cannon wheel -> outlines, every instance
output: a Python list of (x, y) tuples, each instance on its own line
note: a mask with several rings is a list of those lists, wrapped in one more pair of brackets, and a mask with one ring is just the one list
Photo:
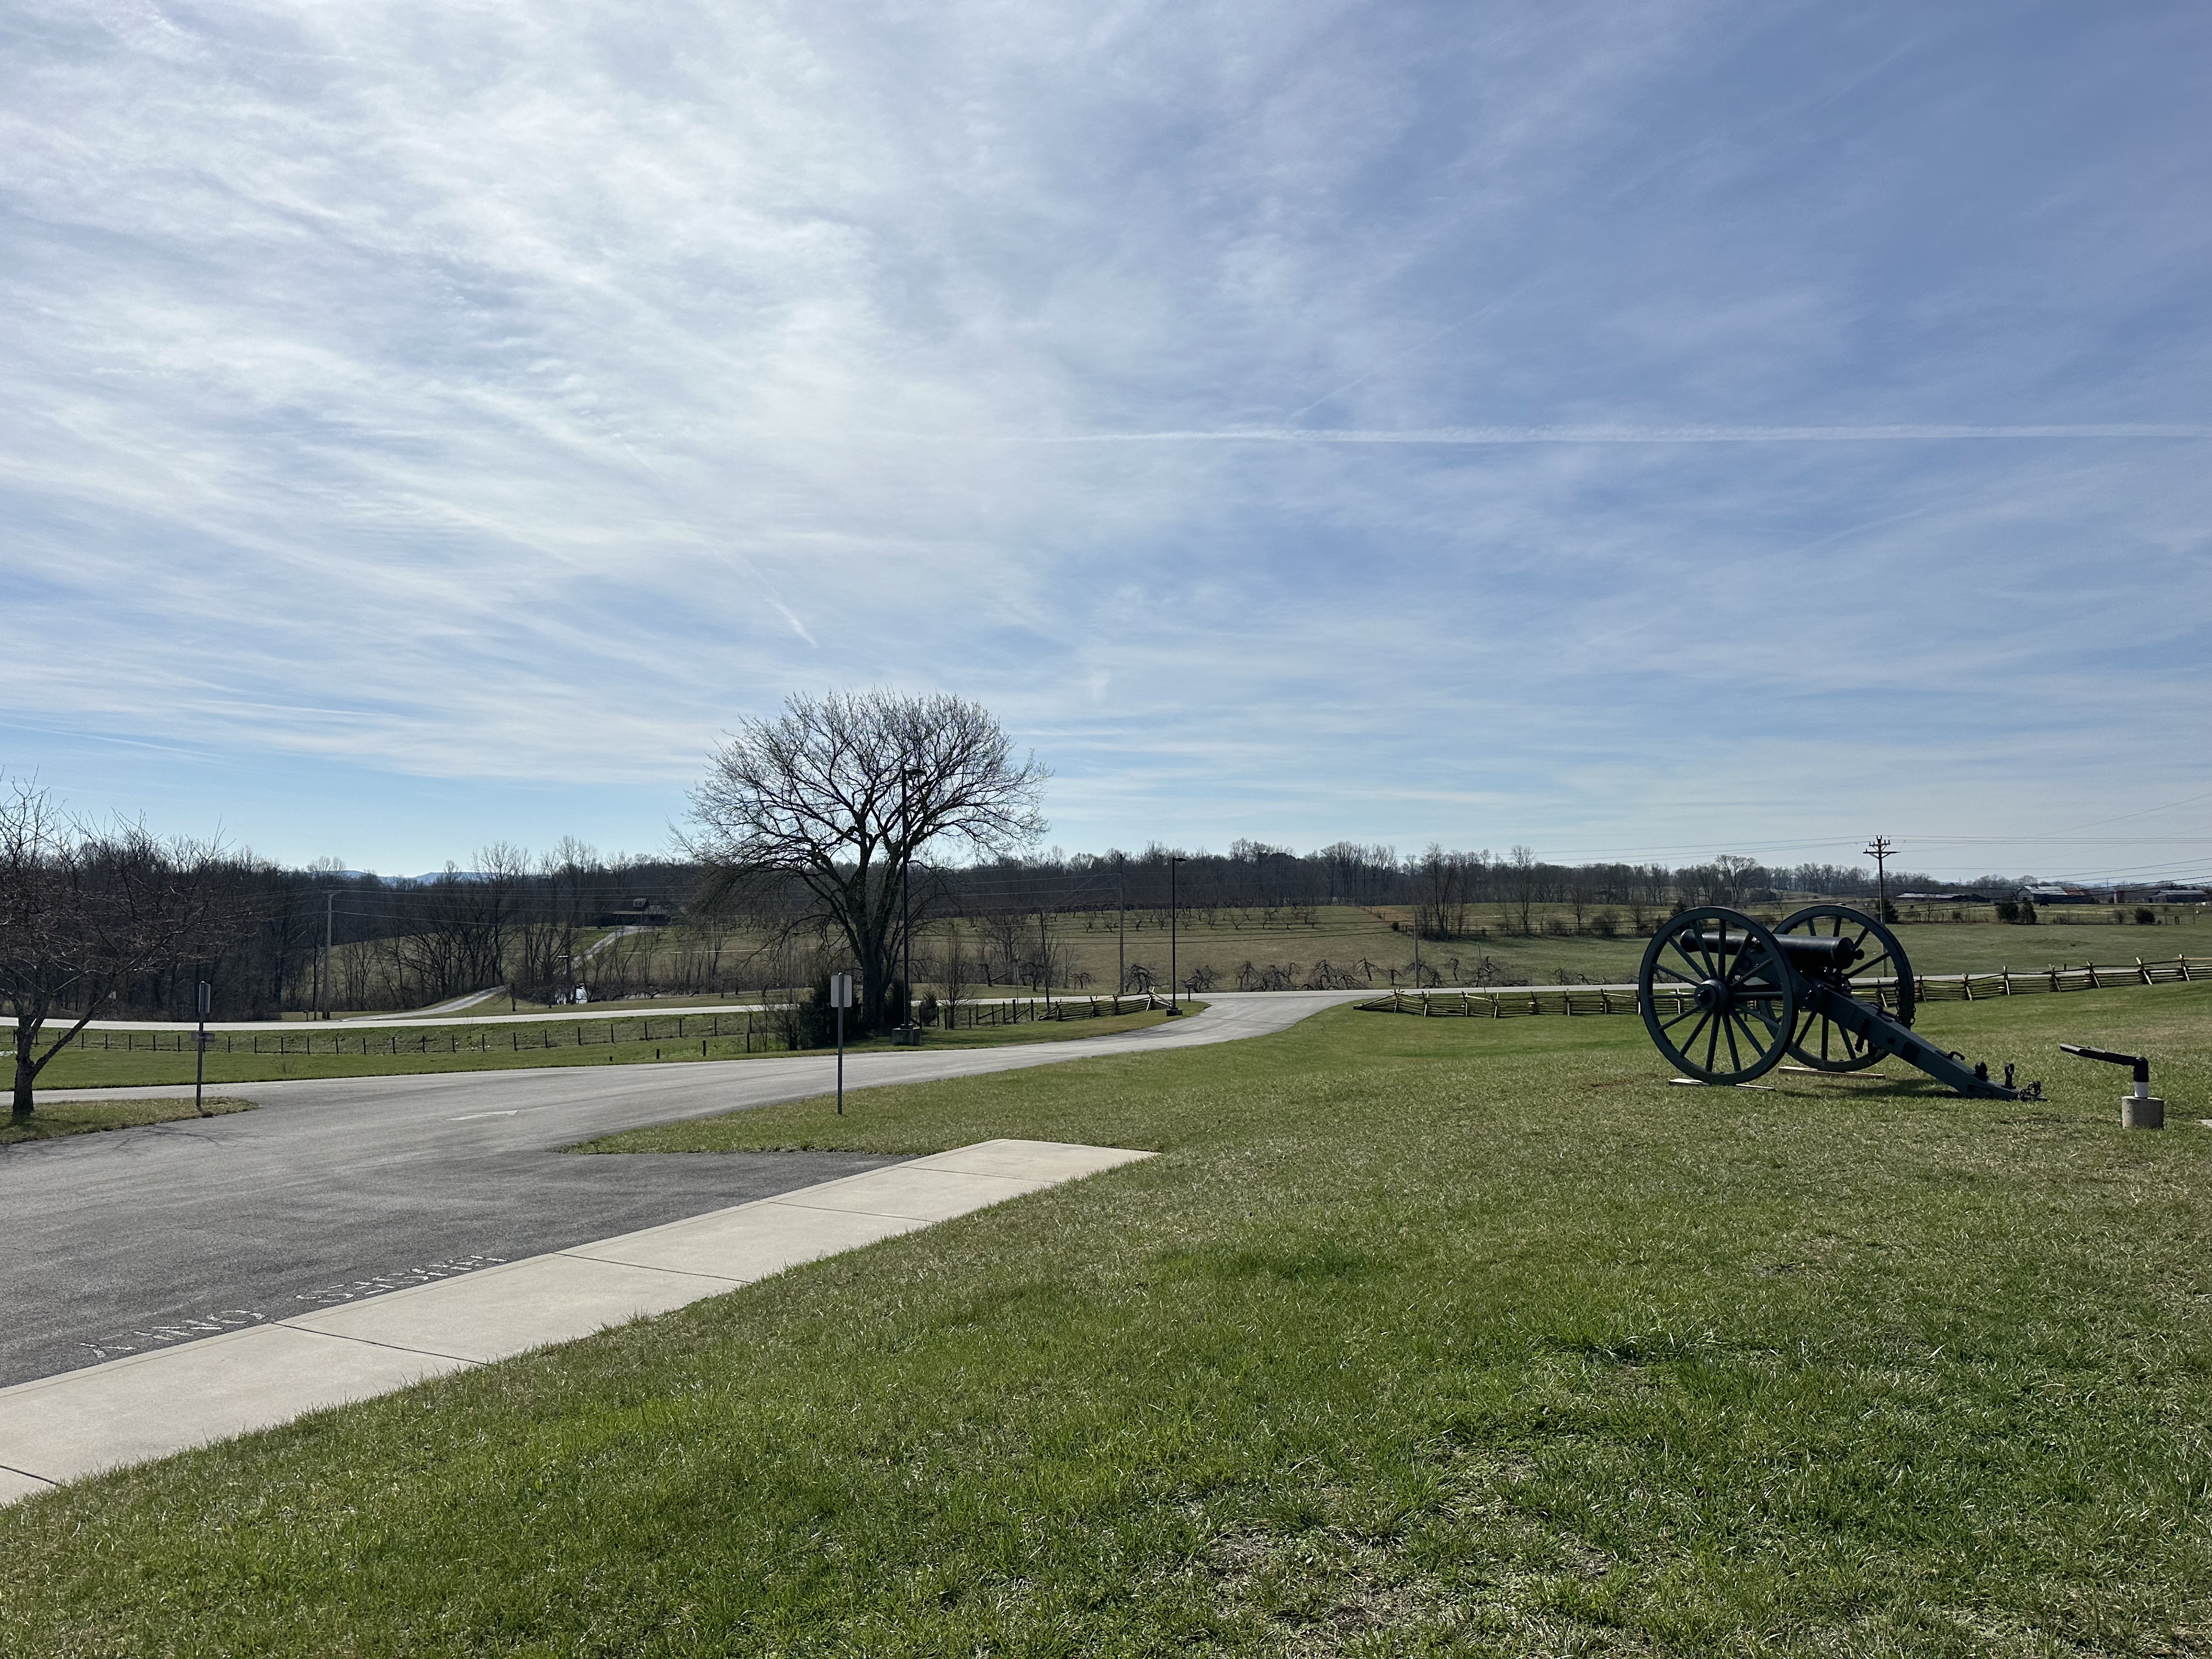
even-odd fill
[[(1848, 938), (1862, 954), (1845, 977), (1891, 977), (1890, 1009), (1899, 1023), (1911, 1026), (1915, 1011), (1914, 980), (1908, 957), (1894, 935), (1877, 919), (1850, 907), (1826, 902), (1808, 907), (1787, 916), (1776, 930), (1778, 934)], [(1788, 1050), (1793, 1058), (1812, 1069), (1833, 1073), (1856, 1072), (1876, 1065), (1884, 1056), (1864, 1041), (1808, 1009), (1802, 1016)]]
[[(1796, 975), (1772, 933), (1753, 918), (1731, 909), (1709, 906), (1688, 909), (1658, 929), (1644, 952), (1638, 977), (1638, 1008), (1659, 1052), (1686, 1075), (1711, 1084), (1734, 1085), (1761, 1076), (1781, 1060), (1796, 1024)], [(1723, 948), (1709, 942), (1731, 934), (1740, 942)], [(1657, 999), (1669, 994), (1668, 1007), (1662, 1012)]]

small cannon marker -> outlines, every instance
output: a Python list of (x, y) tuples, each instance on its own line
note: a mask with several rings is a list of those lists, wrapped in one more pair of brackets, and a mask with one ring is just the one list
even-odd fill
[(2084, 1046), (2062, 1043), (2061, 1050), (2084, 1059), (2131, 1066), (2133, 1092), (2121, 1097), (2121, 1126), (2124, 1128), (2163, 1129), (2165, 1101), (2149, 1095), (2149, 1062), (2148, 1058)]

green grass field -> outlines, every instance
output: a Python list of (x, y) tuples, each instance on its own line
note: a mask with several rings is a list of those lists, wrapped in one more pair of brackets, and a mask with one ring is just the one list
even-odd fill
[(188, 1095), (167, 1098), (137, 1098), (113, 1101), (67, 1101), (40, 1106), (30, 1118), (18, 1121), (0, 1115), (0, 1146), (77, 1134), (138, 1127), (193, 1118), (202, 1115), (216, 1115), (254, 1109), (253, 1101), (216, 1095), (205, 1096), (199, 1109)]
[[(1671, 1089), (1635, 1020), (1431, 1021), (1340, 1010), (1272, 1039), (856, 1095), (841, 1124), (821, 1102), (769, 1109), (624, 1144), (932, 1149), (1008, 1134), (1156, 1147), (1162, 1157), (787, 1274), (675, 1315), (63, 1491), (0, 1514), (0, 1652), (27, 1655), (1419, 1654), (2133, 1655), (2212, 1652), (2212, 1273), (2203, 1249), (2212, 1148), (2212, 986), (1929, 1008), (1929, 1034), (2050, 1081), (2046, 1103), (1967, 1103), (1905, 1079), (1781, 1079), (1776, 1091)], [(2057, 1055), (2061, 1038), (2148, 1049), (2175, 1127), (2160, 1135), (2115, 1127), (2124, 1073)]]
[[(1183, 918), (1177, 955), (1181, 973), (1208, 967), (1222, 989), (1236, 989), (1243, 965), (1294, 967), (1302, 984), (1321, 962), (1372, 976), (1372, 984), (1387, 990), (1394, 969), (1401, 984), (1412, 984), (1413, 910), (1404, 906), (1318, 908), (1310, 925), (1297, 922), (1287, 909), (1267, 923), (1259, 911), (1218, 910), (1209, 923), (1201, 913)], [(2191, 908), (2168, 907), (2161, 927), (2113, 925), (2109, 909), (2078, 913), (2046, 909), (2037, 927), (2007, 926), (1987, 921), (1904, 922), (1899, 930), (1917, 971), (1927, 974), (2018, 969), (2089, 962), (2124, 966), (2137, 957), (2212, 956), (2212, 918)], [(1541, 931), (1550, 925), (1570, 928), (1575, 921), (1567, 907), (1545, 905), (1531, 913), (1536, 933), (1518, 933), (1494, 906), (1474, 907), (1469, 920), (1480, 934), (1421, 944), (1422, 963), (1451, 982), (1477, 982), (1487, 963), (1492, 977), (1521, 983), (1557, 983), (1561, 974), (1595, 983), (1632, 983), (1646, 941), (1626, 928), (1615, 938)], [(1096, 988), (1111, 987), (1117, 961), (1113, 913), (1055, 918), (1055, 945), (1070, 968), (1087, 973)], [(1128, 934), (1127, 959), (1152, 966), (1164, 982), (1168, 959), (1165, 934), (1147, 912), (1144, 927)], [(1779, 919), (1796, 904), (1753, 906)]]

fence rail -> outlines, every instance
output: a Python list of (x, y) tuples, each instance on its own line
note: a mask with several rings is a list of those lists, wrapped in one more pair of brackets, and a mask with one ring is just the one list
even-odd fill
[[(512, 1053), (648, 1042), (742, 1041), (744, 1053), (789, 1049), (792, 1023), (781, 1010), (770, 1012), (642, 1016), (633, 1018), (437, 1029), (393, 1027), (270, 1032), (209, 1032), (206, 1040), (210, 1053), (356, 1056), (495, 1053), (504, 1045)], [(939, 1004), (937, 1026), (945, 1030), (970, 1030), (1026, 1023), (1110, 1018), (1165, 1008), (1166, 999), (1147, 994)], [(100, 1051), (192, 1053), (196, 1032), (88, 1029), (76, 1033), (70, 1048)]]
[[(1915, 1001), (1984, 1000), (2003, 997), (2212, 980), (2212, 959), (2183, 957), (2166, 961), (2136, 961), (2130, 967), (2087, 965), (2079, 968), (1913, 976)], [(1504, 987), (1491, 990), (1396, 991), (1356, 1006), (1362, 1010), (1432, 1017), (1498, 1018), (1545, 1015), (1581, 1016), (1636, 1013), (1638, 1004), (1635, 988), (1624, 986)], [(1895, 1006), (1895, 980), (1854, 981), (1854, 994), (1886, 1007)], [(1681, 1013), (1690, 1006), (1691, 994), (1686, 989), (1655, 994), (1663, 1012)]]

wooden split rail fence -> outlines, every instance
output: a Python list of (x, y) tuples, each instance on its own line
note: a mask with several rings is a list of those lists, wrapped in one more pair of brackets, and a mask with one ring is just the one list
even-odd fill
[[(963, 1003), (950, 1010), (949, 1029), (961, 1030), (1012, 1024), (1104, 1018), (1164, 1009), (1170, 1006), (1166, 998), (1149, 994), (1130, 997), (1091, 997), (1043, 1000)], [(946, 1018), (948, 1006), (940, 1004), (940, 1019)]]
[[(1916, 1001), (1984, 1000), (2002, 997), (2212, 980), (2212, 959), (2179, 957), (2170, 961), (2136, 962), (2130, 967), (2087, 967), (1913, 976)], [(1509, 1018), (1527, 1016), (1633, 1014), (1638, 1005), (1635, 989), (1627, 986), (1504, 987), (1492, 990), (1399, 991), (1357, 1005), (1362, 1010), (1432, 1017)], [(1885, 1006), (1894, 1006), (1894, 980), (1855, 981), (1855, 994)], [(1658, 993), (1657, 1000), (1665, 1012), (1681, 1012), (1690, 1006), (1691, 992), (1686, 989)]]
[[(745, 1053), (787, 1048), (781, 1019), (768, 1013), (653, 1016), (578, 1023), (542, 1022), (460, 1028), (332, 1028), (274, 1032), (210, 1032), (209, 1052), (311, 1055), (388, 1055), (537, 1051), (568, 1048), (697, 1040), (742, 1039)], [(1108, 1018), (1165, 1008), (1166, 999), (1151, 995), (939, 1004), (939, 1024), (945, 1029), (968, 1030), (1026, 1023)], [(194, 1046), (194, 1032), (89, 1029), (77, 1033), (71, 1046), (80, 1049), (190, 1053)]]

